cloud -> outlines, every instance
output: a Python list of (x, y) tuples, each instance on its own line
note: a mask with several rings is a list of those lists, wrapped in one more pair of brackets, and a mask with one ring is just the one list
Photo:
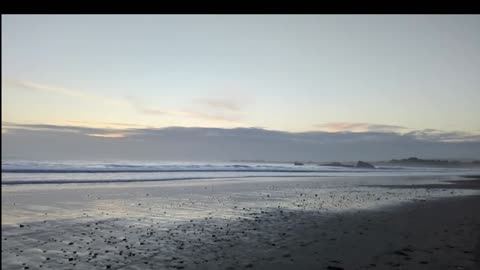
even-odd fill
[(127, 99), (130, 105), (137, 111), (144, 114), (161, 115), (168, 115), (173, 113), (165, 110), (162, 110), (149, 108), (138, 98), (134, 96), (127, 96)]
[(122, 138), (126, 137), (126, 134), (118, 133), (105, 133), (103, 134), (85, 134), (88, 136), (98, 137), (107, 138)]
[(195, 101), (197, 104), (206, 105), (212, 108), (216, 109), (232, 111), (240, 111), (241, 109), (241, 105), (239, 101), (239, 100), (230, 99), (224, 98), (203, 98), (201, 99), (196, 99)]
[[(456, 131), (443, 131), (435, 129), (410, 130), (406, 127), (394, 125), (390, 125), (366, 123), (357, 123), (335, 122), (315, 126), (322, 131), (329, 132), (353, 132), (360, 133), (364, 135), (368, 134), (368, 137), (364, 136), (356, 137), (356, 139), (362, 138), (364, 139), (374, 135), (375, 134), (374, 139), (379, 139), (382, 133), (394, 133), (408, 137), (412, 137), (419, 140), (430, 141), (455, 142), (466, 141), (480, 141), (480, 135), (466, 132)], [(376, 131), (377, 133), (371, 133)]]
[(381, 160), (414, 156), (425, 158), (480, 158), (480, 135), (437, 131), (434, 136), (428, 131), (416, 131), (403, 134), (392, 132), (324, 132), (320, 131), (304, 132), (288, 132), (251, 128), (197, 128), (179, 127), (157, 128), (97, 128), (51, 125), (40, 125), (7, 123), (3, 122), (2, 129), (6, 127), (9, 132), (2, 134), (2, 157), (13, 157), (52, 159), (111, 159), (184, 160), (214, 160), (221, 161), (245, 159), (261, 159), (273, 161), (307, 160), (328, 161)]
[(135, 127), (139, 128), (144, 127), (144, 125), (128, 123), (108, 122), (102, 122), (82, 121), (78, 121), (68, 120), (65, 122), (78, 125), (79, 124), (92, 127), (92, 126), (97, 127), (108, 127), (115, 128), (122, 127), (120, 128), (131, 127)]
[(239, 121), (240, 116), (236, 115), (228, 114), (219, 112), (211, 113), (200, 112), (192, 110), (163, 110), (146, 106), (138, 97), (129, 96), (128, 100), (133, 108), (139, 112), (145, 114), (164, 116), (174, 116), (179, 117), (199, 119), (218, 122), (224, 123), (235, 124), (239, 126), (245, 126), (245, 124)]
[[(137, 97), (133, 96), (129, 96), (122, 98), (112, 98), (94, 94), (90, 92), (44, 84), (35, 82), (18, 80), (10, 80), (6, 79), (3, 83), (7, 86), (15, 87), (52, 94), (70, 97), (83, 100), (89, 102), (95, 102), (103, 105), (108, 104), (127, 106), (133, 107), (134, 110), (143, 114), (161, 116), (170, 116), (194, 119), (204, 120), (220, 124), (224, 124), (240, 126), (247, 126), (240, 121), (240, 115), (235, 112), (240, 110), (240, 104), (236, 101), (229, 99), (208, 98), (204, 99), (198, 99), (197, 102), (213, 108), (221, 109), (211, 112), (199, 112), (200, 110), (191, 109), (175, 110), (154, 108), (147, 106)], [(119, 126), (118, 123), (109, 123), (108, 126)]]
[(239, 127), (230, 129), (226, 128), (177, 127), (153, 128), (146, 128), (139, 125), (115, 123), (116, 127), (94, 127), (63, 125), (37, 124), (23, 124), (7, 122), (2, 122), (2, 133), (9, 131), (19, 130), (46, 131), (77, 133), (90, 136), (115, 138), (133, 136), (147, 136), (176, 133), (177, 135), (183, 134), (203, 136), (213, 136), (236, 137), (267, 140), (272, 138), (286, 140), (321, 143), (338, 142), (352, 142), (381, 141), (386, 142), (393, 139), (414, 140), (434, 142), (480, 142), (480, 134), (456, 131), (444, 131), (433, 129), (414, 130), (406, 133), (402, 133), (387, 131), (368, 131), (346, 132), (343, 130), (337, 132), (327, 131), (291, 132), (277, 131), (254, 127)]
[(173, 112), (177, 115), (183, 116), (186, 117), (197, 118), (204, 119), (208, 120), (221, 121), (240, 124), (244, 125), (237, 121), (239, 120), (237, 116), (228, 115), (215, 113), (214, 114), (210, 113), (202, 113), (193, 111), (189, 111), (185, 110), (183, 111), (179, 111)]
[(406, 127), (394, 125), (377, 124), (367, 123), (360, 123), (338, 122), (331, 122), (333, 123), (319, 124), (313, 127), (317, 128), (322, 131), (331, 132), (343, 132), (347, 131), (352, 132), (364, 132), (371, 131), (390, 132), (394, 132), (407, 129)]
[(480, 141), (480, 134), (472, 134), (467, 132), (463, 132), (457, 131), (449, 132), (433, 129), (426, 129), (422, 130), (418, 130), (412, 131), (405, 135), (412, 136), (418, 139), (422, 140), (431, 141), (456, 142), (465, 141)]
[(89, 136), (104, 137), (109, 137), (114, 138), (125, 137), (131, 135), (135, 133), (135, 131), (131, 129), (125, 129), (103, 128), (98, 128), (78, 126), (57, 125), (41, 124), (22, 124), (7, 122), (2, 122), (2, 130), (9, 131), (21, 130), (38, 131), (43, 131), (71, 133), (76, 133)]
[(28, 81), (14, 80), (8, 80), (8, 79), (4, 82), (6, 86), (18, 87), (31, 90), (44, 92), (54, 94), (72, 97), (77, 99), (81, 99), (90, 102), (96, 102), (104, 104), (106, 103), (116, 105), (123, 105), (127, 104), (124, 100), (97, 95), (90, 92), (55, 86)]

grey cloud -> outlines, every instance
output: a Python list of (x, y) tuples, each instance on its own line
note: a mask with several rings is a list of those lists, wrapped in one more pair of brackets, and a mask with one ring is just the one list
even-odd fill
[[(414, 156), (426, 158), (480, 158), (480, 138), (476, 135), (468, 135), (477, 140), (452, 141), (451, 138), (466, 138), (465, 134), (450, 133), (441, 137), (421, 137), (421, 131), (402, 134), (391, 132), (304, 132), (298, 133), (268, 130), (256, 128), (237, 128), (233, 129), (213, 128), (190, 128), (182, 127), (127, 129), (109, 129), (48, 125), (22, 125), (10, 123), (2, 123), (10, 132), (2, 133), (3, 146), (2, 157), (13, 157), (52, 159), (58, 158), (81, 159), (130, 159), (163, 160), (211, 160), (258, 159), (282, 161), (299, 160), (331, 161), (336, 160), (343, 161), (363, 159), (368, 160), (381, 160)], [(111, 138), (100, 138), (85, 135), (93, 133), (99, 134), (124, 133), (128, 135), (120, 140)], [(443, 141), (446, 137), (449, 141)]]
[(76, 133), (85, 135), (92, 134), (101, 134), (118, 133), (133, 134), (133, 129), (123, 129), (101, 128), (97, 128), (77, 126), (52, 125), (48, 124), (19, 124), (7, 122), (2, 122), (2, 128), (9, 130), (18, 130), (41, 131), (47, 132), (49, 131), (53, 132), (68, 133)]
[(472, 134), (465, 132), (446, 132), (438, 130), (432, 129), (426, 129), (422, 130), (413, 131), (406, 134), (412, 136), (418, 139), (432, 141), (480, 141), (480, 134)]
[(376, 131), (380, 131), (387, 130), (392, 131), (408, 129), (406, 127), (393, 125), (386, 125), (374, 124), (370, 124), (368, 127), (369, 130)]

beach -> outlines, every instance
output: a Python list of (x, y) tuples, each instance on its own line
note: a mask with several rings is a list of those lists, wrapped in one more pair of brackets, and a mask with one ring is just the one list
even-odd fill
[(399, 16), (296, 14), (190, 15), (134, 14), (100, 15), (7, 14), (2, 15), (2, 68), (1, 269), (12, 270), (180, 269), (355, 270), (385, 269), (480, 270), (480, 90), (480, 16), (409, 14)]
[(383, 176), (343, 177), (264, 177), (241, 179), (234, 178), (134, 183), (15, 185), (2, 185), (2, 269), (478, 269), (480, 262), (480, 186), (478, 176)]

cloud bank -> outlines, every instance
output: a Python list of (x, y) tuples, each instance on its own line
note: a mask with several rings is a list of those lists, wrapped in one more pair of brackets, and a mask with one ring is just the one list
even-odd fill
[(380, 124), (364, 123), (359, 123), (337, 122), (332, 123), (320, 124), (313, 126), (321, 131), (334, 132), (339, 132), (346, 131), (357, 132), (376, 131), (380, 132), (397, 131), (405, 130), (408, 128), (403, 126), (391, 125)]
[(458, 132), (443, 132), (435, 130), (414, 131), (403, 134), (392, 132), (369, 131), (361, 132), (326, 132), (320, 131), (295, 133), (254, 128), (236, 128), (232, 129), (171, 127), (165, 128), (95, 128), (76, 126), (42, 125), (28, 125), (2, 122), (2, 158), (51, 159), (119, 159), (142, 160), (197, 161), (259, 160), (280, 161), (302, 160), (325, 161), (382, 160), (415, 156), (423, 158), (480, 158), (480, 136)]

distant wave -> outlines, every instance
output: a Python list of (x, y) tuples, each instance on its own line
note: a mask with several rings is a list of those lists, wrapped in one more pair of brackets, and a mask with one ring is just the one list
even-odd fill
[(247, 175), (245, 176), (230, 176), (208, 177), (175, 177), (171, 178), (151, 179), (103, 179), (81, 180), (72, 179), (50, 180), (16, 180), (2, 181), (1, 185), (28, 185), (35, 184), (33, 185), (42, 184), (81, 184), (90, 183), (94, 184), (109, 183), (122, 183), (145, 182), (158, 182), (167, 181), (190, 180), (198, 180), (219, 179), (235, 178), (233, 179), (249, 178), (279, 177), (285, 178), (286, 177), (334, 177), (330, 175), (264, 175)]
[[(256, 169), (253, 168), (249, 169), (150, 169), (134, 169), (136, 170), (128, 169), (118, 169), (114, 170), (104, 169), (2, 169), (2, 173), (140, 173), (177, 172), (269, 172), (292, 173), (306, 173), (343, 172), (348, 170), (300, 170), (278, 169)], [(349, 172), (365, 172), (372, 171), (371, 169), (350, 169)]]
[(262, 177), (314, 177), (386, 175), (417, 175), (434, 174), (438, 175), (451, 174), (462, 174), (472, 172), (471, 170), (432, 168), (381, 167), (374, 169), (353, 168), (322, 166), (307, 164), (303, 166), (296, 166), (292, 164), (280, 164), (250, 163), (246, 164), (226, 163), (181, 163), (123, 162), (114, 163), (100, 162), (46, 162), (24, 161), (2, 161), (2, 185), (47, 184), (98, 183), (120, 183), (204, 179), (235, 178)]
[[(20, 180), (6, 181), (2, 181), (2, 185), (12, 185), (41, 184), (70, 184), (93, 183), (120, 183), (143, 182), (157, 182), (161, 181), (184, 180), (190, 180), (197, 179), (199, 180), (212, 179), (229, 178), (227, 177), (181, 177), (179, 178), (175, 178), (153, 179), (104, 179), (82, 180), (66, 180), (68, 179), (62, 180), (26, 180), (24, 181)], [(241, 176), (239, 177), (234, 178), (258, 177), (256, 176)]]
[(6, 162), (2, 164), (2, 172), (5, 173), (151, 173), (166, 172), (170, 173), (179, 172), (277, 172), (292, 173), (297, 172), (301, 173), (316, 172), (336, 172), (340, 171), (359, 172), (369, 171), (369, 169), (348, 168), (311, 165), (301, 167), (287, 164), (283, 165), (251, 164), (253, 165), (239, 164), (154, 164), (122, 164), (100, 163), (47, 163), (23, 162), (18, 163)]

